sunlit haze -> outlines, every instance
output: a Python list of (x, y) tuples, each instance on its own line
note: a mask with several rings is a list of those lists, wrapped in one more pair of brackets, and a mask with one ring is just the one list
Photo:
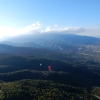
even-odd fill
[(100, 0), (59, 0), (8, 0), (0, 0), (0, 38), (13, 36), (25, 34), (51, 33), (52, 33), (75, 34), (91, 36), (96, 36), (96, 37), (100, 36), (100, 17), (99, 8)]

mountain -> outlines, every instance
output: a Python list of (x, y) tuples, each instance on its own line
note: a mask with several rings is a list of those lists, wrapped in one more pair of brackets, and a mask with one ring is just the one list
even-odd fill
[(10, 41), (7, 42), (7, 41), (4, 42), (0, 42), (2, 44), (10, 45), (20, 47), (29, 47), (40, 48), (44, 48), (44, 47), (37, 44), (33, 42), (21, 43), (8, 42)]
[(28, 47), (40, 48), (44, 48), (57, 51), (62, 52), (78, 52), (80, 48), (84, 48), (84, 46), (86, 47), (88, 45), (92, 45), (99, 46), (100, 44), (100, 39), (98, 38), (86, 36), (82, 36), (70, 34), (32, 34), (30, 35), (26, 35), (13, 37), (5, 41), (1, 42), (2, 44), (6, 44), (15, 46)]
[(8, 39), (8, 40), (13, 41), (14, 40), (16, 42), (20, 43), (31, 42), (37, 40), (51, 40), (55, 41), (66, 42), (67, 44), (67, 42), (71, 43), (84, 44), (94, 44), (92, 43), (97, 44), (95, 43), (100, 42), (100, 39), (98, 38), (93, 37), (89, 36), (85, 36), (70, 34), (58, 34), (54, 33), (53, 35), (53, 33), (49, 34), (50, 33), (46, 34), (41, 34), (43, 33), (39, 34), (37, 32), (37, 34), (23, 35), (13, 37)]
[[(28, 35), (24, 36), (14, 37), (6, 41), (1, 42), (0, 47), (0, 100), (31, 100), (36, 99), (45, 100), (77, 100), (98, 100), (100, 93), (100, 47), (99, 45), (100, 39), (92, 37), (64, 34), (42, 34), (40, 35)], [(48, 66), (51, 66), (51, 71), (48, 70)]]
[[(54, 51), (47, 49), (43, 48), (39, 48), (23, 47), (12, 46), (10, 45), (0, 44), (0, 55), (4, 56), (2, 55), (6, 55), (5, 56), (12, 54), (22, 56), (20, 55), (25, 56), (33, 56), (40, 57), (49, 58), (57, 60), (65, 61), (66, 63), (66, 61), (71, 62), (77, 61), (78, 63), (82, 63), (82, 61), (87, 61), (85, 60), (94, 61), (99, 61), (99, 52), (96, 53), (95, 51), (95, 55), (93, 52), (90, 52), (87, 54), (86, 55), (87, 51), (85, 51), (89, 49), (87, 48), (85, 49), (84, 47), (83, 52), (81, 49), (80, 52), (74, 52), (76, 51), (70, 52), (71, 51), (67, 52), (60, 52)], [(92, 50), (96, 50), (95, 49), (97, 50), (98, 49), (96, 48)]]
[[(1, 44), (0, 52), (4, 53), (8, 53), (22, 55), (37, 56), (41, 57), (45, 57), (55, 59), (63, 60), (65, 61), (69, 59), (71, 60), (74, 59), (79, 58), (79, 60), (82, 59), (91, 59), (97, 61), (97, 60), (100, 61), (99, 59), (100, 57), (100, 39), (98, 38), (86, 36), (82, 36), (70, 34), (32, 34), (30, 35), (24, 35), (13, 37), (9, 39), (5, 40), (7, 41), (2, 41)], [(8, 45), (11, 47), (9, 48), (8, 46), (4, 47), (1, 46), (4, 44)], [(12, 44), (12, 48), (11, 46)]]
[[(5, 53), (9, 53), (21, 55), (37, 56), (41, 57), (45, 57), (49, 58), (62, 60), (66, 61), (66, 60), (70, 59), (70, 61), (77, 58), (82, 59), (91, 59), (97, 61), (97, 60), (100, 61), (99, 59), (100, 57), (100, 39), (98, 38), (86, 36), (82, 36), (70, 34), (33, 34), (29, 35), (26, 35), (13, 37), (4, 41), (1, 42), (2, 45), (5, 44), (14, 46), (12, 47), (8, 49), (8, 47), (3, 49), (2, 49), (3, 47), (1, 45), (0, 52)], [(10, 51), (8, 50), (10, 49)]]
[(56, 33), (52, 34), (54, 33), (48, 34), (44, 34), (40, 33), (42, 34), (36, 34), (24, 35), (20, 36), (22, 35), (18, 36), (16, 36), (9, 39), (8, 40), (13, 42), (20, 43), (33, 42), (37, 42), (37, 44), (40, 39), (41, 43), (43, 41), (49, 41), (58, 42), (59, 43), (60, 42), (67, 43), (71, 44), (69, 43), (74, 44), (82, 44), (91, 45), (96, 44), (94, 45), (99, 44), (100, 44), (100, 39), (98, 38), (88, 36), (84, 36), (69, 34), (54, 34)]
[(38, 48), (24, 47), (11, 46), (11, 45), (0, 44), (0, 53), (5, 53), (17, 55), (32, 56), (42, 57), (56, 59), (62, 60), (66, 60), (70, 54), (65, 54), (54, 51), (48, 50), (49, 49)]

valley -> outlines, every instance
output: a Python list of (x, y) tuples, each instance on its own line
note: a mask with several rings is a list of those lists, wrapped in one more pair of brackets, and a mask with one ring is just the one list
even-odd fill
[[(56, 39), (57, 35), (51, 35), (51, 38), (46, 35), (47, 36), (39, 36), (37, 40), (33, 37), (33, 41), (28, 41), (25, 43), (17, 42), (16, 43), (11, 41), (7, 42), (6, 41), (1, 42), (0, 47), (0, 100), (16, 100), (20, 99), (29, 100), (49, 100), (49, 99), (53, 100), (57, 99), (58, 100), (79, 100), (77, 99), (84, 100), (98, 100), (98, 99), (100, 95), (99, 89), (100, 85), (100, 59), (99, 61), (100, 55), (100, 48), (99, 44), (97, 44), (100, 40), (95, 38), (94, 37), (94, 41), (91, 45), (89, 41), (86, 45), (86, 41), (81, 41), (83, 42), (77, 41), (77, 43), (73, 42), (71, 39), (76, 38), (87, 38), (91, 41), (91, 37), (76, 36), (72, 35), (66, 35), (67, 39), (70, 37), (70, 40), (66, 40), (66, 37), (64, 40), (65, 35), (61, 35), (57, 37)], [(52, 70), (50, 71), (48, 70), (48, 66), (52, 66)], [(19, 37), (15, 39), (15, 41), (19, 40), (21, 37), (19, 39)], [(24, 42), (26, 38), (24, 36)]]

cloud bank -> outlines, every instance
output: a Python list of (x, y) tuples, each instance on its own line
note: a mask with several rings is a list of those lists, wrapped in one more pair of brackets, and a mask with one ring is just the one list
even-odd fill
[(0, 38), (7, 37), (8, 36), (9, 37), (18, 35), (31, 34), (35, 34), (42, 33), (40, 34), (45, 33), (46, 34), (50, 33), (54, 33), (69, 34), (76, 34), (80, 35), (93, 36), (97, 37), (100, 36), (100, 28), (90, 28), (76, 27), (61, 27), (56, 24), (51, 26), (47, 26), (43, 27), (43, 26), (39, 21), (37, 22), (25, 27), (22, 29), (17, 30), (12, 27), (10, 27), (0, 26)]

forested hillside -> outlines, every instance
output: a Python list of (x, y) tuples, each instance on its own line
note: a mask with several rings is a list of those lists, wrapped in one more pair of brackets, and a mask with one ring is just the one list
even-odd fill
[[(33, 34), (29, 36), (20, 37), (13, 38), (12, 37), (11, 42), (2, 42), (2, 44), (0, 44), (0, 100), (53, 100), (98, 100), (100, 95), (100, 58), (100, 49), (99, 42), (100, 44), (100, 39), (92, 37), (82, 36), (73, 35), (49, 34), (45, 34), (43, 37), (42, 35), (38, 36), (36, 34), (33, 38)], [(12, 42), (12, 40), (15, 40), (16, 43)]]
[[(46, 58), (42, 58), (31, 56), (20, 56), (8, 54), (1, 54), (0, 59), (0, 89), (1, 87), (0, 94), (0, 99), (3, 100), (16, 100), (20, 99), (27, 100), (38, 100), (36, 99), (45, 100), (49, 100), (49, 99), (53, 100), (57, 99), (58, 100), (76, 100), (80, 99), (85, 100), (98, 100), (96, 96), (96, 95), (99, 96), (100, 76), (100, 70), (99, 68), (100, 64), (94, 61), (90, 62), (91, 61), (85, 60), (88, 62), (85, 62), (77, 63), (77, 61), (71, 62), (67, 61), (65, 62), (57, 60), (48, 59)], [(50, 71), (47, 66), (51, 66), (52, 68), (52, 70)]]

